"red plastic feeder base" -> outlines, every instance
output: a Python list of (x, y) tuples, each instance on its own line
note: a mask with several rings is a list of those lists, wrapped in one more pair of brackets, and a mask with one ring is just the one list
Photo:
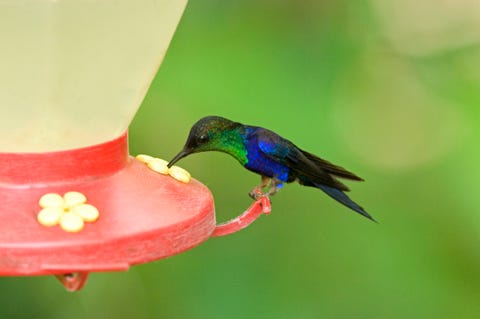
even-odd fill
[(211, 236), (214, 237), (218, 237), (228, 235), (236, 232), (247, 227), (263, 214), (269, 214), (271, 211), (271, 204), (269, 198), (266, 196), (261, 196), (258, 200), (251, 205), (244, 213), (233, 219), (225, 223), (216, 226), (214, 231)]
[[(270, 204), (267, 197), (263, 197), (252, 205), (244, 214), (224, 224), (216, 226), (212, 194), (204, 185), (193, 179), (187, 185), (170, 177), (153, 172), (144, 164), (128, 155), (127, 133), (116, 139), (99, 145), (66, 151), (43, 153), (0, 153), (0, 276), (37, 275), (54, 274), (67, 289), (72, 291), (81, 289), (91, 271), (116, 271), (128, 269), (131, 265), (149, 262), (179, 253), (198, 245), (210, 237), (227, 235), (246, 227), (262, 214), (270, 212)], [(57, 226), (47, 227), (40, 225), (36, 219), (40, 208), (38, 202), (42, 195), (53, 192), (63, 194), (70, 191), (77, 191), (86, 195), (88, 202), (98, 208), (101, 217), (95, 222), (85, 224), (85, 228), (77, 233), (67, 233)]]
[[(86, 276), (82, 273), (93, 271), (127, 270), (130, 265), (148, 262), (176, 254), (191, 248), (208, 239), (215, 228), (213, 199), (209, 190), (196, 180), (183, 184), (170, 177), (153, 172), (144, 164), (128, 156), (127, 135), (123, 135), (117, 139), (103, 144), (85, 148), (59, 152), (31, 154), (0, 153), (0, 275), (7, 276), (57, 274), (70, 290), (79, 289)], [(89, 224), (79, 233), (68, 233), (57, 227), (46, 227), (39, 224), (36, 218), (40, 209), (38, 202), (42, 195), (52, 192), (62, 194), (69, 191), (77, 191), (86, 195), (89, 203), (97, 207), (101, 216), (96, 222)]]

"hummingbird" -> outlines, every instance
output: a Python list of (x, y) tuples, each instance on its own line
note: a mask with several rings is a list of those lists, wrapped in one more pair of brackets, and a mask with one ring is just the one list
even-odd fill
[(217, 116), (207, 116), (196, 122), (191, 129), (183, 149), (168, 163), (168, 168), (183, 158), (194, 153), (209, 151), (218, 151), (226, 153), (234, 157), (244, 168), (261, 175), (261, 183), (249, 192), (250, 197), (257, 199), (262, 196), (273, 196), (286, 183), (297, 182), (302, 185), (320, 189), (329, 196), (352, 210), (373, 221), (373, 217), (344, 193), (350, 189), (338, 179), (344, 179), (358, 181), (364, 181), (359, 176), (345, 169), (306, 151), (302, 150), (290, 141), (267, 129), (261, 127), (246, 125)]

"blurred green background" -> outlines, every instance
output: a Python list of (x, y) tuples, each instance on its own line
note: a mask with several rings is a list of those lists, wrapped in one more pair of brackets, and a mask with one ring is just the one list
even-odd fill
[[(131, 154), (145, 153), (169, 159), (182, 147), (191, 124), (205, 115), (220, 115), (240, 122), (267, 127), (294, 141), (299, 146), (354, 171), (367, 180), (363, 183), (350, 183), (353, 197), (380, 222), (374, 225), (314, 189), (290, 184), (273, 198), (273, 213), (262, 217), (246, 230), (228, 237), (211, 239), (194, 249), (168, 259), (131, 268), (128, 272), (92, 274), (84, 290), (68, 294), (53, 277), (0, 278), (0, 318), (357, 318), (379, 319), (432, 318), (478, 318), (480, 311), (480, 197), (478, 191), (480, 152), (478, 145), (480, 105), (480, 13), (476, 0), (447, 1), (379, 0), (342, 1), (324, 0), (192, 0), (188, 5), (163, 64), (130, 129)], [(259, 177), (243, 169), (232, 158), (220, 153), (201, 153), (179, 163), (210, 188), (214, 195), (219, 222), (237, 215), (252, 203), (246, 192), (259, 182)]]

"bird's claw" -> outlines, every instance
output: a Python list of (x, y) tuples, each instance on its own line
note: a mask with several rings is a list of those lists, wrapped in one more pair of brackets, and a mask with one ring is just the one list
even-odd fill
[(271, 194), (269, 192), (265, 193), (262, 192), (260, 188), (255, 188), (249, 192), (249, 196), (256, 201), (257, 204), (260, 204), (263, 213), (268, 214), (271, 212), (271, 205), (270, 196)]
[(264, 194), (260, 189), (256, 188), (249, 192), (249, 195), (252, 199), (257, 200), (258, 200), (263, 197), (268, 197), (268, 194)]

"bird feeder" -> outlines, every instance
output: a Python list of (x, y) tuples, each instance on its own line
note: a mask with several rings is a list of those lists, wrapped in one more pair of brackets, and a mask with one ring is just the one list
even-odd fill
[[(196, 179), (183, 183), (167, 175), (159, 174), (128, 154), (127, 130), (162, 60), (186, 4), (186, 0), (108, 0), (100, 1), (78, 0), (5, 0), (0, 2), (0, 38), (2, 42), (0, 53), (0, 174), (0, 276), (54, 275), (70, 290), (78, 290), (83, 286), (90, 272), (127, 270), (131, 265), (153, 261), (185, 251), (213, 236), (221, 236), (243, 229), (261, 214), (270, 212), (268, 197), (261, 197), (241, 216), (223, 225), (216, 225), (213, 198), (209, 190)], [(60, 207), (66, 212), (78, 204), (96, 208), (98, 215), (80, 229), (65, 231), (57, 226), (46, 227), (39, 222), (39, 214), (46, 204), (41, 200), (48, 197), (64, 199)], [(73, 206), (64, 206), (69, 200)], [(76, 204), (78, 196), (84, 197)]]

